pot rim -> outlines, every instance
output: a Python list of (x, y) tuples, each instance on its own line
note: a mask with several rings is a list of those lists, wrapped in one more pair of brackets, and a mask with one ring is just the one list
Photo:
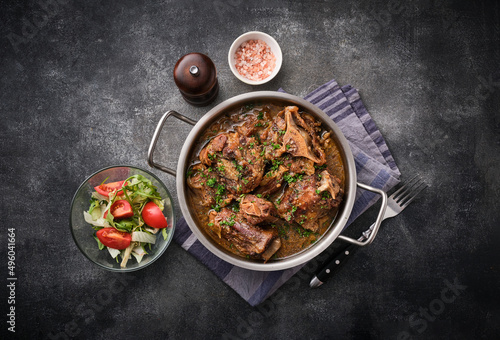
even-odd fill
[[(191, 130), (182, 147), (177, 166), (177, 176), (176, 181), (179, 204), (183, 215), (189, 227), (198, 240), (212, 253), (223, 260), (241, 268), (260, 271), (273, 271), (287, 269), (300, 265), (314, 258), (326, 249), (338, 236), (342, 232), (351, 212), (355, 200), (357, 176), (355, 168), (354, 158), (348, 142), (341, 130), (323, 111), (313, 104), (297, 96), (277, 91), (256, 91), (235, 96), (219, 104), (207, 112), (196, 124)], [(285, 258), (271, 261), (266, 263), (244, 258), (228, 252), (219, 246), (197, 226), (196, 222), (192, 216), (187, 203), (187, 186), (185, 174), (190, 164), (191, 153), (195, 142), (203, 131), (227, 110), (250, 101), (256, 100), (283, 101), (298, 106), (314, 116), (331, 129), (332, 135), (340, 150), (343, 158), (345, 176), (344, 199), (336, 216), (328, 230), (311, 246), (300, 252)]]

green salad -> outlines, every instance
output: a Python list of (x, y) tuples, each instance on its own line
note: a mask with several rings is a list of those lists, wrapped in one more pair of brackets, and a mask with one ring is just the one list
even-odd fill
[(98, 186), (94, 187), (95, 191), (91, 195), (89, 210), (84, 212), (84, 220), (91, 225), (94, 230), (94, 237), (100, 250), (107, 249), (112, 258), (119, 262), (121, 268), (126, 268), (127, 263), (132, 255), (140, 263), (156, 241), (156, 236), (160, 231), (165, 241), (168, 236), (168, 224), (163, 213), (164, 207), (164, 201), (150, 180), (141, 175), (133, 175), (121, 181), (106, 183), (107, 179)]

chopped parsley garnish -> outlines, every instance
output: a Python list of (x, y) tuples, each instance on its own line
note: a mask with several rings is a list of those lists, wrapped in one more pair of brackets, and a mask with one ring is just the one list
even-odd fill
[[(278, 233), (280, 237), (286, 240), (289, 238), (288, 231), (289, 233), (290, 227), (289, 225), (284, 225), (279, 227), (278, 228)], [(277, 227), (274, 225), (272, 225), (272, 227)]]
[(298, 175), (291, 175), (287, 173), (283, 176), (284, 180), (285, 180), (290, 184), (294, 182), (302, 180), (303, 176), (302, 174)]
[(225, 186), (221, 184), (218, 184), (216, 193), (217, 195), (221, 195), (223, 194), (225, 190)]
[(238, 164), (236, 160), (235, 160), (232, 162), (238, 172), (241, 172), (243, 170), (243, 166), (239, 164)]
[(309, 237), (311, 235), (312, 231), (311, 230), (307, 230), (302, 228), (297, 227), (299, 228), (296, 228), (296, 230), (300, 237)]
[(214, 187), (217, 181), (215, 178), (211, 178), (207, 180), (206, 184), (210, 187)]
[(227, 220), (222, 221), (221, 220), (220, 225), (224, 225), (233, 226), (235, 223), (234, 219), (235, 215), (231, 215), (229, 219)]
[(291, 175), (287, 173), (288, 174), (284, 174), (284, 177), (283, 175), (284, 180), (288, 182), (289, 184), (296, 181), (295, 177), (293, 176), (295, 175)]
[(275, 159), (275, 160), (272, 161), (272, 165), (273, 164), (270, 170), (273, 171), (277, 171), (279, 167), (279, 165), (283, 164), (283, 161), (280, 161)]

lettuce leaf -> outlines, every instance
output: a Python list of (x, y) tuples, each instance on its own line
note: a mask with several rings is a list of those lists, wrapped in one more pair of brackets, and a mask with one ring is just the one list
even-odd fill
[(116, 258), (120, 253), (121, 255), (121, 251), (120, 250), (108, 247), (107, 248), (108, 252), (109, 252), (112, 257), (112, 258)]
[[(85, 211), (83, 213), (85, 221), (90, 224), (94, 226), (102, 227), (106, 227), (109, 226), (109, 225), (105, 219), (101, 218), (99, 218), (96, 220), (93, 219), (92, 215)], [(108, 215), (110, 215), (109, 213)]]
[(156, 238), (155, 236), (150, 234), (150, 233), (138, 231), (134, 231), (132, 234), (132, 241), (143, 242), (148, 243), (155, 244), (156, 240)]
[(94, 235), (94, 237), (98, 244), (99, 250), (101, 250), (105, 248), (106, 248), (106, 246), (100, 242), (101, 241), (97, 238), (98, 237)]

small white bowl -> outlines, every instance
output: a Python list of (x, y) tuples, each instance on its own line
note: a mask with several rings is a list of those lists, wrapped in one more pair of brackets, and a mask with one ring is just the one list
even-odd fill
[[(279, 45), (274, 38), (265, 33), (256, 31), (252, 31), (241, 35), (233, 42), (229, 50), (228, 57), (228, 62), (231, 70), (236, 77), (243, 82), (252, 85), (260, 85), (268, 82), (274, 78), (280, 70), (282, 63), (282, 53)], [(238, 48), (241, 44), (249, 40), (261, 40), (265, 42), (270, 48), (274, 55), (276, 59), (276, 63), (274, 68), (271, 74), (263, 80), (257, 81), (246, 78), (239, 73), (235, 66), (235, 55)]]

